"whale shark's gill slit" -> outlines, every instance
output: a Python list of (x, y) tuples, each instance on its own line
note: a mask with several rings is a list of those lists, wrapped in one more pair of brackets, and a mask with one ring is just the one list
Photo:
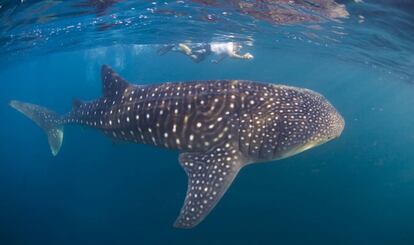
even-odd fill
[(180, 163), (187, 175), (188, 179), (187, 194), (179, 216), (173, 225), (178, 228), (191, 228), (198, 224), (206, 217), (219, 201), (233, 181), (240, 169), (247, 163), (240, 151), (229, 143), (204, 153), (182, 153), (179, 158)]

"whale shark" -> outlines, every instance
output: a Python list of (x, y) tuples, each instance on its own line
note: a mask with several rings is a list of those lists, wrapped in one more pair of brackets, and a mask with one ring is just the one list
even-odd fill
[(61, 147), (64, 134), (63, 126), (69, 124), (77, 124), (98, 129), (113, 139), (151, 145), (180, 151), (179, 162), (188, 177), (187, 191), (183, 205), (174, 226), (178, 228), (192, 228), (201, 222), (212, 210), (220, 200), (239, 172), (246, 165), (286, 158), (327, 142), (340, 136), (345, 126), (344, 119), (329, 101), (320, 94), (308, 89), (274, 84), (243, 80), (221, 80), (177, 82), (143, 85), (131, 84), (108, 66), (103, 64), (101, 71), (103, 86), (103, 96), (90, 102), (74, 100), (72, 111), (62, 116), (44, 107), (14, 100), (9, 104), (32, 120), (45, 131), (52, 154), (57, 155)]

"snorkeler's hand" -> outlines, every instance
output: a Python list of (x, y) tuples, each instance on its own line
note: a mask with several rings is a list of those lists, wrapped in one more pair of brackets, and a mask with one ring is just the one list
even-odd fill
[(243, 58), (246, 59), (253, 59), (254, 57), (252, 54), (248, 53), (247, 53), (243, 55)]

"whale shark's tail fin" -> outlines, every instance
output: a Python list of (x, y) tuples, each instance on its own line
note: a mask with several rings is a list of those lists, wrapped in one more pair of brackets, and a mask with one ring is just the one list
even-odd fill
[(61, 147), (63, 139), (63, 127), (61, 124), (61, 119), (59, 115), (54, 112), (47, 109), (47, 108), (32, 104), (28, 103), (21, 102), (19, 101), (13, 100), (8, 104), (12, 107), (20, 112), (35, 122), (38, 126), (44, 130), (47, 135), (50, 148), (53, 155), (56, 156), (58, 153)]

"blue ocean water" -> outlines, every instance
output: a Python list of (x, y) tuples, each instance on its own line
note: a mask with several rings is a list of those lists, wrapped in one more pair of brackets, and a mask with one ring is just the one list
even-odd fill
[[(12, 1), (1, 3), (0, 117), (2, 121), (0, 131), (0, 244), (277, 244), (414, 244), (414, 119), (413, 115), (414, 95), (414, 7), (410, 1), (336, 1), (346, 7), (347, 17), (335, 18), (322, 8), (300, 11), (319, 17), (294, 21), (293, 14), (280, 16), (251, 4), (256, 1), (180, 1), (162, 2), (136, 1), (114, 1), (105, 8), (96, 5), (96, 1), (43, 1)], [(32, 122), (7, 105), (10, 100), (15, 99), (42, 105), (63, 114), (70, 111), (72, 98), (91, 100), (101, 95), (100, 67), (103, 63), (110, 65), (131, 83), (150, 84), (159, 82), (222, 79), (244, 79), (305, 87), (319, 92), (332, 102), (345, 119), (346, 127), (341, 137), (329, 143), (284, 160), (252, 165), (243, 169), (218, 205), (202, 223), (193, 229), (182, 230), (171, 227), (182, 205), (187, 185), (186, 175), (178, 163), (178, 152), (140, 145), (112, 141), (96, 130), (77, 126), (66, 126), (62, 150), (55, 158), (51, 155), (44, 133)], [(250, 61), (227, 59), (216, 65), (206, 60), (196, 64), (183, 54), (173, 52), (160, 56), (155, 52), (160, 44), (184, 42), (238, 41), (244, 45), (242, 51), (253, 53), (254, 59)], [(291, 4), (288, 8), (297, 9), (300, 5)]]

